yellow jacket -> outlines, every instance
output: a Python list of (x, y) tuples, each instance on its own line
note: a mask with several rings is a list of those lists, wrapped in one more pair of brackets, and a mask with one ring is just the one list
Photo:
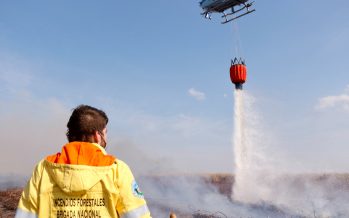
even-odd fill
[(106, 154), (103, 148), (95, 144), (80, 142), (67, 143), (63, 148), (62, 152), (48, 157), (40, 162), (36, 167), (31, 178), (23, 191), (17, 210), (15, 218), (47, 218), (51, 217), (62, 218), (151, 218), (150, 213), (145, 202), (143, 194), (139, 189), (130, 169), (124, 162)]

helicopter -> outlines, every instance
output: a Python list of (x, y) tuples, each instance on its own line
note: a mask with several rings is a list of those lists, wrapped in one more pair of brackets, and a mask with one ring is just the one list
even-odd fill
[[(201, 7), (204, 11), (204, 12), (200, 14), (204, 15), (206, 19), (211, 19), (211, 13), (223, 13), (222, 18), (224, 18), (224, 20), (220, 23), (224, 24), (239, 18), (255, 11), (255, 9), (250, 10), (250, 8), (254, 2), (255, 1), (251, 2), (248, 0), (203, 0), (199, 3)], [(243, 10), (246, 9), (246, 12), (242, 13), (238, 13)], [(224, 12), (229, 9), (232, 11), (228, 13)], [(235, 6), (239, 7), (235, 11)]]

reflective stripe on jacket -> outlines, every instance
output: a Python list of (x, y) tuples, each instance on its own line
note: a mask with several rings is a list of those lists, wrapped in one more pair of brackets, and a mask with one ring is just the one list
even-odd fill
[(46, 218), (50, 217), (61, 218), (100, 218), (104, 217), (121, 218), (149, 218), (151, 217), (142, 193), (139, 189), (130, 169), (124, 162), (104, 153), (103, 149), (91, 143), (79, 142), (72, 142), (64, 146), (61, 153), (50, 156), (40, 162), (36, 167), (31, 178), (27, 184), (22, 194), (18, 207), (15, 218)]

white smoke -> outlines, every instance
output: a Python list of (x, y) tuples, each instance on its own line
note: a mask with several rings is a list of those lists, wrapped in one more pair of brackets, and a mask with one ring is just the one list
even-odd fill
[(27, 178), (21, 175), (15, 174), (1, 174), (0, 177), (0, 190), (5, 190), (11, 188), (15, 188), (22, 187), (26, 184), (27, 180)]
[(141, 185), (145, 193), (145, 196), (148, 200), (153, 217), (168, 217), (168, 215), (171, 211), (178, 212), (178, 217), (193, 217), (189, 215), (195, 215), (198, 217), (199, 213), (204, 217), (210, 217), (214, 218), (223, 217), (266, 217), (270, 216), (275, 217), (283, 217), (289, 214), (282, 212), (269, 205), (256, 205), (234, 202), (226, 196), (219, 193), (216, 188), (206, 182), (203, 177), (195, 176), (187, 176), (173, 175), (171, 176), (141, 178)]

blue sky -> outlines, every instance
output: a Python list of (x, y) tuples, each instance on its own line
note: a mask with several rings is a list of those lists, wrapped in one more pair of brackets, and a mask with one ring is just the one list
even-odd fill
[[(41, 1), (27, 2), (1, 1), (0, 6), (0, 123), (1, 137), (8, 150), (0, 155), (0, 173), (24, 173), (31, 170), (36, 162), (49, 153), (57, 152), (65, 142), (65, 126), (72, 108), (79, 104), (89, 104), (105, 110), (110, 116), (110, 151), (130, 163), (133, 168), (142, 172), (142, 159), (152, 166), (150, 170), (158, 170), (158, 163), (165, 163), (164, 172), (174, 168), (187, 172), (233, 172), (233, 157), (231, 139), (233, 128), (233, 89), (228, 73), (230, 61), (236, 54), (236, 46), (239, 41), (239, 54), (245, 58), (248, 65), (248, 81), (244, 89), (256, 98), (255, 108), (263, 118), (264, 131), (274, 137), (273, 141), (280, 153), (276, 157), (285, 157), (281, 165), (288, 169), (298, 162), (296, 169), (344, 171), (349, 170), (346, 155), (349, 151), (347, 147), (349, 125), (348, 54), (349, 48), (348, 1), (336, 0), (330, 5), (320, 1), (274, 1), (268, 0), (255, 2), (256, 12), (240, 19), (233, 24), (220, 25), (220, 15), (214, 15), (211, 21), (203, 19), (197, 1), (102, 1)], [(17, 156), (22, 160), (13, 165), (13, 159)]]

